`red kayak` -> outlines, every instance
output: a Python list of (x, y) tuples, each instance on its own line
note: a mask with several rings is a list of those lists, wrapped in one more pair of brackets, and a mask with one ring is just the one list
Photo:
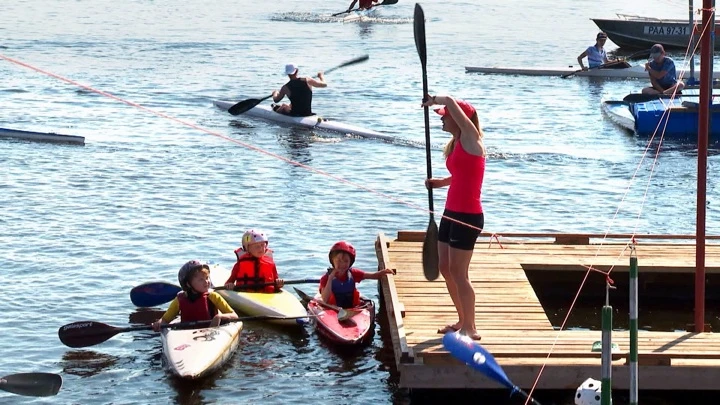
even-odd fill
[(345, 310), (349, 315), (347, 320), (338, 320), (338, 308), (324, 303), (314, 298), (308, 302), (308, 313), (316, 316), (311, 318), (318, 333), (338, 345), (357, 345), (370, 342), (373, 335), (375, 323), (375, 307), (373, 301), (368, 299), (363, 298), (360, 306), (350, 309)]

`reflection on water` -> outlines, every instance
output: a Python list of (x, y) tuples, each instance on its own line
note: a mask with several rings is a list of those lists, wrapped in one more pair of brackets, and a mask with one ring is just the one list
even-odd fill
[(104, 371), (116, 368), (118, 361), (121, 359), (118, 357), (89, 350), (72, 350), (64, 353), (59, 365), (65, 373), (82, 377), (90, 377)]

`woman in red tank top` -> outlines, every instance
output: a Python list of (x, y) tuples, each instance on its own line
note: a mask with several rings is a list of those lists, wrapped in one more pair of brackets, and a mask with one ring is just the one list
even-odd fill
[(476, 240), (484, 225), (484, 218), (481, 202), (481, 190), (484, 176), (486, 152), (476, 110), (470, 103), (447, 96), (433, 96), (428, 98), (423, 106), (444, 105), (444, 107), (434, 110), (441, 116), (443, 131), (451, 133), (452, 137), (445, 148), (446, 166), (450, 174), (447, 178), (428, 178), (425, 183), (427, 188), (449, 187), (445, 208), (439, 227), (438, 236), (439, 269), (445, 280), (450, 295), (458, 314), (458, 322), (439, 328), (438, 333), (443, 333), (457, 331), (476, 340), (481, 338), (475, 326), (475, 293), (469, 278), (469, 267)]

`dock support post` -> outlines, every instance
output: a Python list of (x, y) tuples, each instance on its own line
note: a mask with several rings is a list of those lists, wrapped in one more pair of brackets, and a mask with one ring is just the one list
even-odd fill
[(602, 343), (601, 366), (601, 405), (612, 405), (612, 386), (611, 382), (612, 378), (612, 339), (611, 335), (612, 331), (612, 308), (609, 304), (609, 293), (610, 285), (608, 279), (606, 282), (606, 302), (602, 309)]
[(629, 387), (630, 405), (638, 405), (638, 311), (638, 261), (633, 247), (630, 259), (629, 300), (629, 329), (630, 343), (629, 341), (630, 351), (629, 368), (630, 380)]

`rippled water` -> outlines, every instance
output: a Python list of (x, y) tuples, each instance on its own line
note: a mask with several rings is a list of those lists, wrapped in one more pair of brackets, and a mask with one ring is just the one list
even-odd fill
[[(0, 227), (0, 250), (6, 259), (0, 278), (7, 304), (0, 325), (0, 368), (5, 373), (39, 371), (62, 372), (66, 383), (58, 397), (35, 403), (272, 403), (307, 402), (330, 403), (408, 401), (388, 370), (391, 354), (378, 333), (372, 346), (353, 353), (340, 353), (320, 342), (311, 330), (293, 334), (251, 323), (243, 333), (241, 349), (220, 375), (197, 385), (173, 382), (162, 369), (159, 338), (149, 333), (123, 334), (88, 350), (69, 350), (57, 340), (59, 325), (90, 318), (122, 327), (134, 311), (127, 294), (134, 285), (151, 280), (173, 280), (181, 263), (196, 257), (231, 265), (242, 231), (253, 226), (268, 230), (280, 272), (286, 279), (319, 276), (326, 265), (328, 247), (338, 239), (350, 239), (359, 250), (358, 266), (372, 271), (377, 265), (372, 244), (379, 231), (394, 236), (399, 229), (425, 230), (427, 195), (422, 185), (425, 172), (424, 140), (421, 75), (411, 24), (413, 2), (401, 2), (378, 11), (378, 22), (343, 24), (326, 16), (347, 7), (347, 2), (294, 1), (274, 2), (68, 1), (22, 0), (0, 4), (0, 53), (38, 69), (0, 61), (2, 127), (83, 135), (88, 143), (83, 148), (3, 140), (0, 144)], [(622, 96), (645, 85), (638, 80), (596, 80), (477, 75), (464, 73), (465, 65), (573, 65), (578, 54), (591, 43), (597, 30), (589, 17), (612, 17), (615, 12), (684, 18), (688, 7), (683, 1), (593, 2), (477, 2), (450, 0), (425, 4), (430, 92), (452, 93), (477, 105), (490, 153), (484, 191), (487, 230), (499, 233), (517, 231), (695, 233), (696, 148), (692, 144), (666, 143), (645, 155), (646, 140), (628, 135), (602, 117), (598, 104), (603, 96)], [(314, 108), (325, 116), (391, 134), (399, 141), (390, 143), (289, 128), (214, 110), (211, 100), (261, 97), (283, 84), (282, 65), (293, 60), (308, 75), (367, 52), (370, 62), (328, 74), (329, 87), (315, 92)], [(714, 149), (709, 160), (707, 233), (718, 234), (717, 183), (713, 174), (719, 159)], [(439, 148), (448, 139), (432, 116), (433, 173), (445, 173)], [(196, 127), (155, 115), (93, 92), (89, 86)], [(377, 298), (374, 281), (361, 283), (361, 292)], [(436, 207), (442, 207), (445, 193), (436, 193)], [(0, 404), (16, 400), (0, 392)]]

